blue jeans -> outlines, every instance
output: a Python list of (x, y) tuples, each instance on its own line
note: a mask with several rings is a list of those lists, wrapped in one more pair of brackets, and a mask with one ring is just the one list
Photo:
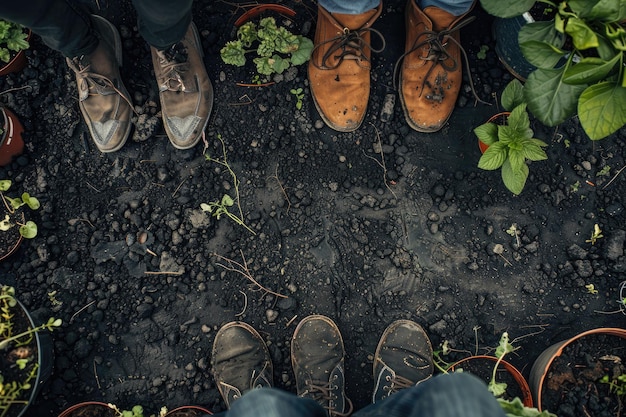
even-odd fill
[[(353, 413), (352, 417), (505, 417), (504, 412), (494, 397), (487, 389), (485, 384), (477, 378), (469, 374), (455, 373), (434, 377), (416, 386), (398, 392), (386, 399), (370, 405)], [(276, 389), (261, 388), (250, 391), (234, 402), (230, 410), (214, 415), (221, 417), (327, 417), (326, 411), (314, 400), (298, 397), (290, 393)]]
[[(98, 46), (98, 40), (93, 31), (89, 13), (75, 0), (1, 0), (0, 5), (0, 18), (24, 25), (40, 36), (46, 45), (68, 57), (73, 57), (91, 53)], [(164, 49), (180, 41), (184, 36), (191, 21), (191, 12), (192, 0), (132, 0), (137, 13), (139, 32), (148, 44), (159, 49)]]
[[(377, 7), (380, 3), (380, 0), (318, 0), (319, 5), (331, 13), (354, 14), (360, 14)], [(416, 0), (419, 7), (423, 9), (426, 7), (433, 6), (440, 8), (456, 16), (458, 16), (468, 11), (474, 2), (474, 0)]]

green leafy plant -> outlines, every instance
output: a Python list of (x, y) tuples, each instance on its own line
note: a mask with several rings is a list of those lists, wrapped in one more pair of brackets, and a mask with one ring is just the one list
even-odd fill
[[(212, 202), (200, 204), (200, 208), (204, 211), (210, 213), (219, 220), (222, 215), (225, 215), (236, 223), (244, 228), (254, 235), (257, 235), (250, 227), (246, 225), (240, 203), (239, 186), (240, 183), (235, 173), (227, 160), (227, 156), (225, 144), (220, 134), (218, 134), (217, 137), (221, 144), (222, 152), (222, 159), (214, 158), (205, 152), (205, 159), (210, 162), (214, 162), (220, 165), (226, 169), (230, 175), (233, 181), (233, 186), (236, 196), (236, 200), (227, 194), (224, 194), (221, 199)], [(232, 213), (228, 208), (236, 205), (239, 215)]]
[[(538, 2), (550, 5), (555, 13), (553, 19), (529, 23), (523, 26), (518, 37), (520, 48), (525, 59), (537, 68), (528, 76), (525, 93), (529, 109), (535, 117), (548, 126), (555, 126), (576, 114), (586, 134), (593, 140), (602, 139), (615, 132), (626, 124), (626, 30), (623, 22), (626, 18), (626, 8), (621, 0), (569, 0), (557, 1), (541, 0)], [(503, 18), (512, 17), (525, 13), (535, 4), (535, 0), (481, 0), (481, 4), (488, 13)]]
[(276, 24), (276, 20), (272, 16), (260, 20), (259, 26), (254, 22), (246, 22), (237, 29), (237, 40), (227, 42), (220, 52), (222, 60), (227, 64), (243, 67), (246, 63), (246, 54), (256, 52), (256, 57), (252, 60), (256, 65), (257, 72), (264, 75), (280, 74), (292, 65), (300, 65), (308, 61), (314, 46), (311, 40), (301, 35), (295, 35), (285, 28)]
[(0, 60), (7, 64), (11, 58), (11, 50), (15, 53), (28, 48), (30, 46), (27, 40), (28, 34), (24, 32), (23, 26), (1, 19), (0, 20)]
[[(3, 285), (0, 289), (0, 354), (13, 356), (17, 357), (14, 364), (20, 372), (3, 373), (0, 369), (0, 417), (4, 417), (13, 406), (27, 404), (26, 393), (33, 388), (32, 384), (37, 375), (39, 364), (33, 360), (33, 351), (27, 346), (32, 343), (35, 332), (46, 330), (52, 331), (63, 323), (60, 319), (50, 318), (47, 322), (39, 326), (29, 327), (25, 330), (17, 329), (15, 318), (16, 313), (20, 307), (15, 296), (15, 291), (14, 287)], [(2, 362), (10, 363), (5, 357)]]
[(294, 95), (296, 99), (296, 108), (301, 111), (303, 104), (303, 100), (304, 96), (303, 89), (301, 88), (295, 88), (297, 89), (292, 89), (291, 88), (290, 93)]
[(524, 406), (521, 400), (517, 397), (511, 400), (507, 400), (501, 397), (506, 392), (507, 384), (504, 382), (499, 382), (496, 380), (497, 372), (497, 368), (507, 354), (514, 352), (517, 348), (514, 347), (510, 340), (507, 332), (503, 332), (498, 345), (495, 351), (495, 355), (497, 358), (488, 387), (489, 391), (495, 396), (508, 417), (518, 416), (521, 417), (555, 417), (557, 416), (545, 410), (541, 411), (535, 408)]
[(530, 121), (523, 95), (523, 87), (518, 80), (513, 80), (507, 86), (503, 92), (501, 100), (504, 108), (512, 110), (507, 118), (505, 125), (499, 125), (493, 122), (488, 122), (475, 128), (474, 132), (481, 141), (489, 146), (478, 162), (478, 167), (487, 170), (494, 170), (501, 169), (501, 175), (505, 186), (517, 196), (522, 192), (529, 174), (528, 161), (538, 161), (547, 159), (547, 155), (542, 148), (548, 145), (544, 142), (533, 137), (534, 133), (530, 126)]
[(16, 210), (23, 206), (27, 206), (32, 210), (37, 210), (40, 206), (39, 200), (35, 197), (25, 192), (19, 197), (12, 198), (4, 194), (12, 185), (12, 180), (0, 180), (0, 195), (8, 213), (4, 219), (0, 219), (0, 231), (6, 231), (15, 225), (19, 225), (19, 232), (24, 238), (31, 239), (37, 235), (37, 226), (35, 222), (29, 220), (22, 224), (18, 222), (12, 224), (10, 215), (14, 214)]

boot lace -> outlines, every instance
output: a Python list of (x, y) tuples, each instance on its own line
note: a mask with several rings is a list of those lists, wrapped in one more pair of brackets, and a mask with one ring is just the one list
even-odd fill
[[(362, 61), (362, 60), (369, 61), (369, 59), (364, 52), (366, 47), (377, 54), (384, 50), (386, 44), (383, 36), (378, 30), (371, 28), (362, 28), (354, 31), (347, 28), (344, 28), (342, 33), (315, 46), (313, 52), (324, 45), (331, 44), (330, 48), (326, 52), (323, 56), (321, 61), (321, 65), (317, 65), (314, 61), (313, 64), (319, 69), (334, 69), (338, 67), (344, 59), (348, 59)], [(376, 34), (382, 42), (382, 46), (377, 49), (372, 47), (371, 43), (366, 42), (363, 35), (368, 32)], [(332, 57), (336, 60), (336, 64), (329, 66), (327, 64), (328, 59)]]
[(333, 384), (333, 380), (336, 379), (336, 375), (335, 378), (327, 382), (321, 381), (315, 381), (309, 378), (306, 382), (307, 390), (304, 396), (313, 399), (322, 405), (327, 410), (329, 417), (347, 417), (353, 412), (353, 404), (349, 398), (345, 398), (348, 404), (348, 410), (344, 412), (335, 410), (337, 395), (334, 393), (339, 387)]
[(384, 378), (389, 384), (383, 386), (383, 390), (386, 394), (385, 397), (389, 397), (391, 395), (403, 389), (411, 387), (415, 385), (412, 381), (399, 375), (390, 376), (392, 375), (388, 375)]
[(159, 87), (160, 91), (166, 91), (183, 92), (187, 91), (184, 80), (185, 73), (189, 70), (188, 57), (187, 51), (182, 42), (180, 42), (165, 50), (161, 51), (157, 51), (157, 53), (164, 77), (164, 79)]
[(454, 43), (460, 49), (467, 71), (471, 91), (476, 101), (485, 104), (490, 104), (480, 99), (476, 92), (466, 51), (459, 42), (455, 39), (451, 35), (470, 23), (475, 19), (474, 15), (461, 21), (453, 27), (438, 32), (430, 30), (426, 30), (421, 33), (420, 37), (425, 36), (425, 39), (413, 45), (413, 47), (400, 56), (394, 67), (394, 87), (397, 91), (397, 76), (400, 65), (405, 57), (415, 51), (427, 45), (429, 46), (428, 56), (424, 57), (419, 57), (423, 60), (433, 62), (422, 82), (421, 91), (423, 92), (425, 83), (436, 66), (440, 66), (446, 71), (455, 71), (458, 67), (459, 63), (447, 51), (446, 47), (449, 41)]
[(130, 106), (134, 110), (133, 105), (128, 97), (119, 89), (115, 85), (108, 77), (91, 71), (91, 63), (83, 63), (85, 60), (85, 55), (66, 60), (68, 65), (78, 76), (78, 86), (79, 92), (86, 91), (88, 95), (85, 99), (91, 96), (104, 95), (105, 92), (113, 91), (122, 97)]

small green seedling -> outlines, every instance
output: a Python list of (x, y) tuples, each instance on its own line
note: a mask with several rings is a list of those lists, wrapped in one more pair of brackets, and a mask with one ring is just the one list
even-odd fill
[(484, 45), (481, 45), (480, 49), (477, 53), (477, 55), (476, 55), (478, 59), (482, 60), (486, 59), (487, 53), (488, 49), (489, 51), (489, 46), (482, 44)]
[[(225, 215), (243, 227), (254, 235), (257, 235), (250, 227), (245, 224), (240, 202), (239, 185), (240, 183), (234, 171), (228, 162), (225, 143), (220, 134), (218, 134), (217, 137), (221, 144), (222, 152), (222, 159), (212, 158), (209, 154), (205, 153), (205, 159), (210, 162), (214, 162), (226, 168), (232, 179), (235, 193), (235, 200), (227, 194), (224, 194), (221, 200), (207, 203), (201, 203), (200, 207), (203, 211), (211, 213), (214, 216), (219, 220), (222, 215)], [(238, 216), (231, 212), (227, 209), (236, 205), (239, 213)]]
[(240, 67), (246, 64), (246, 54), (256, 52), (257, 57), (253, 59), (259, 74), (265, 75), (280, 74), (291, 66), (301, 65), (309, 60), (313, 47), (313, 42), (304, 36), (293, 34), (284, 27), (278, 26), (274, 17), (268, 17), (260, 20), (259, 26), (253, 22), (246, 22), (237, 29), (237, 40), (227, 42), (220, 52), (221, 58), (225, 63)]
[(115, 405), (110, 403), (106, 405), (115, 411), (117, 417), (144, 417), (143, 412), (143, 407), (140, 405), (136, 405), (131, 408), (131, 410), (121, 410)]
[(443, 373), (448, 373), (448, 369), (450, 368), (450, 363), (446, 362), (442, 357), (447, 355), (452, 351), (449, 347), (449, 343), (446, 339), (442, 344), (440, 349), (433, 351), (433, 365)]
[(597, 174), (597, 176), (609, 176), (610, 174), (611, 168), (609, 165), (605, 165)]
[(591, 235), (590, 239), (589, 239), (584, 242), (593, 244), (594, 246), (596, 242), (599, 239), (605, 237), (602, 235), (602, 231), (597, 223), (594, 226), (594, 230)]
[(573, 193), (575, 193), (579, 191), (580, 183), (580, 181), (576, 181), (575, 183), (570, 185), (570, 191)]
[(601, 383), (609, 384), (609, 391), (615, 394), (619, 397), (622, 397), (626, 395), (626, 374), (621, 374), (611, 379), (607, 373), (600, 380)]
[(292, 89), (291, 88), (290, 93), (294, 95), (297, 101), (296, 102), (296, 109), (301, 110), (303, 105), (303, 101), (304, 95), (303, 90), (302, 88), (298, 88), (296, 89)]
[[(39, 200), (28, 193), (24, 192), (21, 197), (13, 198), (5, 195), (4, 192), (8, 191), (12, 184), (12, 180), (0, 180), (0, 195), (7, 211), (11, 214), (15, 213), (16, 210), (23, 206), (27, 206), (32, 210), (37, 210), (40, 206)], [(0, 231), (7, 231), (16, 224), (19, 226), (19, 232), (24, 238), (31, 239), (37, 235), (37, 226), (35, 222), (31, 221), (27, 221), (24, 223), (12, 223), (10, 215), (6, 214), (4, 219), (0, 219)]]
[(0, 19), (0, 60), (7, 64), (11, 58), (11, 51), (18, 52), (29, 48), (29, 43), (27, 40), (28, 34), (24, 32), (24, 29), (22, 25), (17, 24)]
[(594, 295), (598, 293), (598, 291), (593, 283), (585, 285), (585, 287), (590, 294), (594, 294)]

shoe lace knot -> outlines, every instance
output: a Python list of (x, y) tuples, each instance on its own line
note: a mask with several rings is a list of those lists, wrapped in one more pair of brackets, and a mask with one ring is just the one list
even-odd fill
[(337, 379), (336, 375), (328, 381), (321, 381), (308, 378), (305, 382), (307, 389), (304, 395), (305, 396), (313, 399), (322, 405), (327, 411), (329, 416), (334, 417), (345, 417), (350, 415), (353, 410), (353, 405), (349, 398), (344, 399), (348, 402), (348, 410), (346, 411), (336, 409), (337, 403), (336, 404), (337, 396), (336, 392), (340, 387), (333, 382)]
[(123, 91), (120, 90), (110, 78), (92, 71), (91, 66), (85, 55), (66, 60), (69, 68), (77, 74), (77, 79), (79, 95), (79, 99), (83, 101), (87, 99), (91, 96), (117, 94), (123, 98), (134, 112), (133, 104)]
[(167, 49), (159, 51), (157, 53), (162, 70), (163, 78), (159, 86), (159, 91), (166, 91), (183, 92), (187, 91), (184, 78), (185, 74), (189, 69), (188, 56), (187, 51), (183, 44), (180, 42)]
[[(449, 42), (453, 43), (460, 49), (466, 68), (471, 90), (476, 100), (484, 104), (489, 104), (479, 98), (476, 92), (471, 74), (469, 62), (466, 51), (463, 47), (452, 35), (457, 32), (463, 27), (475, 20), (475, 16), (470, 16), (460, 21), (453, 26), (439, 31), (431, 30), (424, 30), (417, 38), (415, 43), (409, 50), (402, 54), (396, 62), (394, 69), (394, 85), (397, 90), (397, 76), (400, 64), (407, 55), (426, 47), (428, 53), (424, 56), (420, 56), (421, 60), (433, 62), (422, 82), (423, 83), (421, 91), (424, 91), (424, 85), (435, 68), (439, 66), (446, 72), (456, 71), (459, 64), (455, 58), (446, 50)], [(437, 101), (441, 101), (441, 97), (433, 96), (427, 98)]]
[[(314, 62), (313, 63), (318, 69), (334, 69), (338, 67), (344, 59), (369, 62), (370, 59), (365, 52), (366, 49), (378, 53), (383, 51), (385, 47), (385, 40), (382, 34), (378, 30), (368, 27), (355, 30), (344, 28), (340, 34), (316, 45), (313, 52), (320, 47), (330, 44), (330, 46), (323, 56), (320, 65)], [(367, 33), (372, 33), (377, 35), (383, 44), (380, 48), (373, 48), (370, 42), (366, 42), (364, 35)], [(332, 63), (328, 63), (332, 57)]]

